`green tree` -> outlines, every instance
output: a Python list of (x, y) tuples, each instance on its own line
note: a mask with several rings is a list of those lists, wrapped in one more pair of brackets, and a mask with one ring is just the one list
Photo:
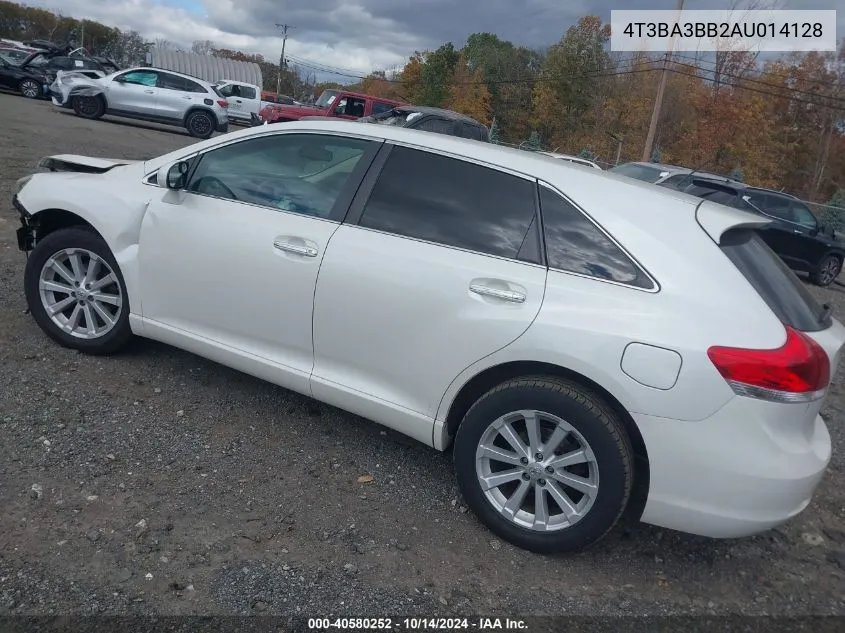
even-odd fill
[(744, 176), (743, 172), (739, 166), (736, 166), (731, 173), (730, 176), (732, 179), (740, 182), (744, 182)]
[(659, 148), (655, 148), (652, 153), (650, 160), (653, 163), (660, 163), (662, 154)]
[(490, 141), (493, 143), (500, 143), (500, 136), (499, 127), (496, 118), (494, 117), (490, 127)]
[(586, 127), (596, 127), (595, 117), (586, 118), (588, 112), (594, 113), (601, 110), (597, 105), (603, 97), (607, 81), (604, 72), (611, 68), (611, 59), (606, 49), (610, 36), (610, 25), (602, 25), (602, 20), (596, 16), (587, 16), (580, 19), (577, 24), (569, 28), (560, 42), (550, 47), (542, 65), (541, 81), (536, 83), (534, 98), (534, 122), (541, 134), (555, 145), (565, 145), (568, 137)]
[(539, 133), (533, 129), (529, 137), (525, 142), (523, 146), (526, 149), (534, 151), (541, 149), (541, 142)]
[(449, 97), (449, 84), (452, 83), (459, 57), (459, 53), (455, 49), (453, 44), (449, 42), (441, 46), (426, 57), (422, 72), (422, 91), (420, 97), (421, 105), (442, 107)]
[(819, 214), (819, 220), (825, 227), (840, 231), (845, 230), (845, 189), (839, 187), (828, 202), (826, 208), (823, 208)]
[(594, 153), (592, 152), (590, 148), (582, 148), (579, 153), (578, 156), (585, 159), (590, 160), (594, 160)]

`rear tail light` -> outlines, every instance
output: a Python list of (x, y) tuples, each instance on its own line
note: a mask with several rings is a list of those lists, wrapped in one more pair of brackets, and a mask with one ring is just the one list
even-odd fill
[(708, 349), (708, 357), (736, 394), (769, 401), (786, 403), (809, 402), (823, 396), (830, 380), (830, 363), (825, 351), (810, 337), (786, 325), (787, 339), (781, 348), (764, 350), (713, 346)]
[(217, 102), (218, 105), (224, 108), (227, 108), (228, 106), (228, 101), (223, 99), (218, 99)]

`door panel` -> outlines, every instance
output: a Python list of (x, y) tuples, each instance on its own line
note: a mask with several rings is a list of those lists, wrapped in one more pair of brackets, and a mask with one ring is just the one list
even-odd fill
[(152, 198), (142, 223), (139, 252), (140, 266), (141, 310), (143, 318), (208, 340), (210, 345), (224, 345), (288, 369), (292, 382), (284, 385), (307, 393), (309, 375), (313, 366), (312, 327), (313, 301), (317, 276), (325, 250), (379, 145), (366, 140), (326, 134), (299, 133), (270, 134), (249, 138), (212, 149), (191, 162), (192, 173), (186, 190), (153, 189)]
[[(368, 174), (344, 224), (333, 237), (323, 262), (316, 292), (314, 320), (315, 364), (311, 387), (314, 396), (336, 403), (338, 392), (357, 392), (361, 400), (371, 399), (432, 420), (446, 388), (465, 368), (514, 341), (527, 329), (539, 310), (545, 289), (546, 267), (521, 260), (522, 250), (536, 226), (536, 182), (473, 163), (406, 147), (389, 148), (378, 157), (387, 159), (376, 178)], [(387, 414), (380, 422), (399, 428), (395, 417)]]
[[(284, 365), (300, 375), (305, 385), (312, 366), (311, 322), (314, 291), (320, 263), (329, 239), (339, 225), (334, 222), (186, 192), (169, 191), (154, 196), (143, 221), (140, 242), (140, 282), (143, 317), (246, 352), (272, 362)], [(306, 239), (316, 253), (310, 256), (281, 251), (274, 246), (277, 240)]]
[(335, 383), (433, 418), (449, 383), (469, 365), (512, 342), (526, 330), (538, 312), (543, 298), (547, 270), (540, 266), (501, 259), (401, 237), (356, 226), (344, 225), (335, 233), (322, 264), (314, 305), (315, 368), (311, 386), (315, 397), (331, 399), (334, 387), (323, 382)]
[(113, 80), (109, 83), (107, 97), (109, 109), (147, 116), (155, 116), (157, 112), (158, 89), (156, 85), (158, 72), (142, 70), (126, 72), (118, 77), (123, 77), (126, 81), (122, 82)]

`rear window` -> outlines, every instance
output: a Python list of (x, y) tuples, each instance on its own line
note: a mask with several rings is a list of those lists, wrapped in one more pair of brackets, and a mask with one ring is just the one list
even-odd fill
[(664, 170), (658, 167), (653, 167), (644, 165), (632, 164), (624, 164), (612, 168), (608, 171), (615, 173), (642, 181), (653, 183), (659, 179)]
[(832, 321), (825, 308), (817, 302), (808, 289), (759, 236), (755, 231), (748, 229), (733, 229), (723, 235), (720, 244), (721, 249), (745, 277), (783, 324), (805, 332), (814, 332), (823, 330), (830, 326)]

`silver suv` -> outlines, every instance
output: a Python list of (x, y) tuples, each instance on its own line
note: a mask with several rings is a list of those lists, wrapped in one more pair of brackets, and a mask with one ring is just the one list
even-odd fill
[(150, 68), (137, 68), (122, 71), (100, 78), (89, 78), (73, 73), (58, 78), (49, 89), (55, 105), (72, 108), (78, 116), (89, 119), (97, 119), (107, 114), (184, 127), (192, 137), (209, 138), (216, 131), (225, 133), (228, 129), (227, 102), (210, 83), (182, 74)]

